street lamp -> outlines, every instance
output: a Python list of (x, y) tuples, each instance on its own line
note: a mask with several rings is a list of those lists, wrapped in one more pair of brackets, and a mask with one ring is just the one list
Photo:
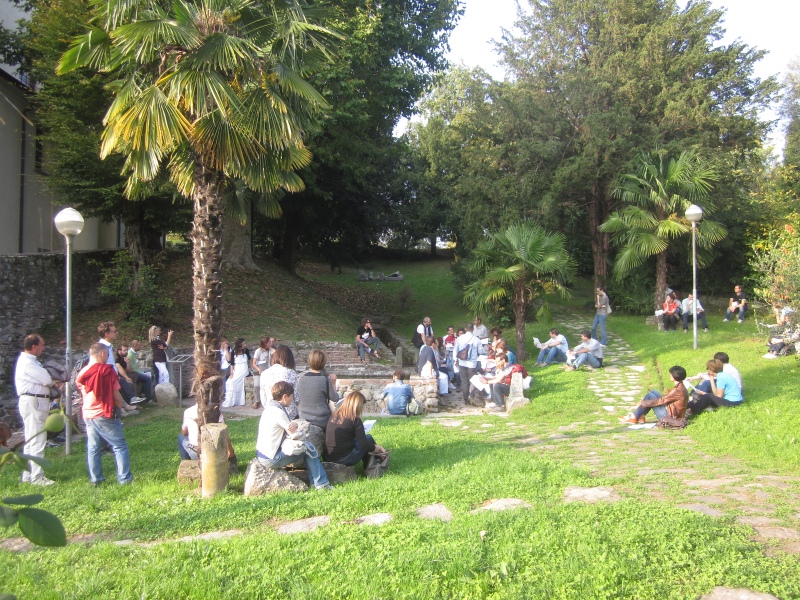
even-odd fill
[(65, 391), (66, 402), (64, 408), (69, 422), (66, 427), (66, 442), (65, 451), (66, 455), (71, 455), (72, 431), (72, 393), (70, 380), (73, 366), (71, 342), (71, 326), (72, 308), (71, 304), (72, 292), (72, 242), (74, 237), (80, 234), (84, 226), (84, 219), (78, 211), (72, 208), (65, 208), (57, 214), (54, 220), (58, 232), (64, 236), (66, 241), (66, 266), (65, 277), (66, 299), (66, 367), (68, 376)]
[(685, 215), (686, 219), (692, 223), (692, 255), (693, 277), (693, 303), (692, 307), (693, 313), (693, 346), (694, 350), (698, 350), (697, 311), (696, 307), (698, 303), (697, 290), (697, 269), (696, 246), (696, 234), (697, 224), (703, 217), (703, 212), (702, 208), (693, 204), (687, 208)]

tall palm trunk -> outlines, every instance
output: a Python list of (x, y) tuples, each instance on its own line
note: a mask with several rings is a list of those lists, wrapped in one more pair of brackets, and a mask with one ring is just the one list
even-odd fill
[(515, 316), (516, 334), (516, 349), (517, 359), (520, 363), (526, 359), (525, 342), (525, 317), (527, 305), (526, 300), (526, 291), (524, 278), (521, 278), (514, 283), (514, 294), (512, 304)]
[(665, 298), (667, 286), (667, 252), (663, 251), (656, 255), (656, 279), (654, 304), (656, 310), (661, 309)]
[(193, 245), (193, 262), (194, 356), (196, 373), (195, 390), (198, 406), (198, 419), (201, 427), (206, 422), (215, 422), (212, 406), (220, 403), (222, 380), (219, 374), (219, 339), (222, 316), (222, 287), (220, 274), (222, 254), (223, 210), (219, 186), (221, 178), (220, 174), (196, 162), (194, 174), (194, 191), (192, 197), (194, 208), (194, 218), (191, 236)]
[(607, 194), (605, 182), (600, 179), (594, 179), (588, 197), (589, 234), (593, 257), (594, 275), (595, 286), (605, 286), (608, 278), (608, 259), (610, 239), (609, 235), (600, 231), (599, 226), (606, 221), (609, 215), (611, 199)]

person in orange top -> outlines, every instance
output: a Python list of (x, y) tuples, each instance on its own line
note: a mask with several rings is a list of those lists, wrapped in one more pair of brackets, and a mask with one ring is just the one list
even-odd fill
[(665, 301), (663, 304), (663, 313), (662, 318), (664, 325), (664, 331), (668, 332), (671, 325), (672, 331), (677, 331), (677, 323), (679, 318), (680, 304), (677, 300), (675, 294), (673, 292), (667, 296)]
[(116, 372), (111, 364), (107, 364), (108, 350), (106, 346), (100, 343), (94, 343), (90, 349), (90, 362), (78, 375), (76, 381), (83, 394), (83, 417), (86, 424), (87, 446), (87, 462), (90, 481), (96, 487), (105, 481), (102, 470), (101, 453), (104, 441), (111, 446), (115, 457), (119, 484), (132, 483), (133, 477), (130, 468), (130, 459), (128, 447), (124, 435), (119, 410), (124, 410), (124, 402), (120, 393), (120, 386)]
[(619, 419), (626, 423), (646, 423), (645, 415), (652, 409), (659, 419), (668, 417), (680, 419), (685, 418), (688, 400), (688, 393), (683, 382), (686, 378), (686, 369), (680, 366), (673, 366), (669, 371), (673, 387), (663, 396), (657, 391), (651, 390), (638, 405), (634, 413)]

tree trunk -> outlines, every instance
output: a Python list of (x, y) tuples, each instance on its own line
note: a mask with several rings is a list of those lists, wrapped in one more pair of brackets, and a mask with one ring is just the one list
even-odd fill
[(590, 241), (592, 249), (595, 287), (605, 287), (608, 277), (608, 259), (610, 238), (608, 234), (599, 231), (598, 227), (607, 220), (610, 210), (611, 199), (606, 194), (604, 182), (600, 179), (595, 179), (590, 189), (588, 207)]
[(222, 242), (222, 254), (225, 267), (250, 271), (259, 272), (260, 268), (254, 263), (252, 256), (252, 220), (248, 218), (246, 222), (242, 225), (236, 217), (226, 216)]
[(227, 457), (228, 453), (229, 434), (227, 425), (218, 423), (209, 423), (201, 427), (200, 447), (201, 479), (201, 492), (203, 498), (209, 498), (226, 489), (230, 478), (229, 462)]
[(667, 251), (656, 254), (656, 279), (654, 305), (656, 310), (662, 309), (667, 287)]
[(136, 202), (137, 206), (132, 211), (133, 214), (124, 221), (125, 229), (125, 241), (134, 263), (135, 270), (150, 263), (149, 259), (152, 253), (161, 250), (160, 233), (148, 224), (145, 218), (145, 210), (142, 202)]
[(430, 244), (430, 253), (431, 257), (436, 257), (437, 255), (437, 236), (433, 235), (434, 236), (430, 236), (429, 240)]
[(296, 274), (296, 257), (297, 235), (298, 227), (294, 219), (285, 214), (285, 227), (280, 250), (278, 258), (280, 263), (286, 270), (292, 274)]
[(525, 340), (525, 315), (527, 306), (526, 299), (525, 281), (521, 279), (514, 284), (514, 294), (512, 303), (515, 316), (516, 334), (516, 347), (517, 361), (520, 363), (526, 359)]
[(196, 162), (194, 173), (194, 191), (192, 197), (194, 205), (194, 216), (191, 237), (193, 245), (193, 266), (194, 356), (196, 373), (195, 390), (198, 406), (198, 419), (201, 429), (213, 405), (219, 404), (221, 386), (219, 382), (219, 340), (222, 318), (222, 283), (220, 274), (222, 253), (223, 209), (219, 188), (221, 175)]

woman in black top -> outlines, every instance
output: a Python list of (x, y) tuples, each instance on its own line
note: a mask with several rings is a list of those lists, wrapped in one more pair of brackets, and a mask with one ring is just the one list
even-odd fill
[(376, 444), (372, 436), (365, 433), (361, 416), (365, 402), (364, 396), (358, 390), (348, 393), (339, 409), (330, 418), (326, 432), (326, 456), (328, 461), (350, 466), (356, 465), (361, 460), (366, 468), (367, 453), (386, 453), (385, 449)]

